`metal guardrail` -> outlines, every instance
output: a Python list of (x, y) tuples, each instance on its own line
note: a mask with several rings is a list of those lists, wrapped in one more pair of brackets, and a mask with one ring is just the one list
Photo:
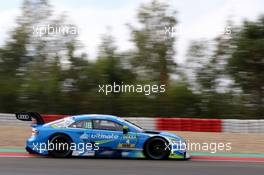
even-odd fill
[[(20, 121), (16, 119), (15, 114), (0, 113), (0, 126), (5, 125), (22, 125), (27, 126), (31, 125), (31, 122)], [(150, 130), (155, 130), (155, 118), (151, 118), (135, 117), (129, 117), (131, 118), (124, 117), (124, 119), (126, 119), (136, 124), (141, 126), (142, 128)]]
[(257, 120), (248, 120), (230, 119), (226, 119), (222, 120), (222, 132), (233, 133), (264, 133), (264, 121), (263, 119)]
[[(221, 128), (220, 130), (215, 132), (239, 133), (264, 133), (264, 120), (250, 120), (228, 119), (224, 119), (218, 124)], [(145, 129), (150, 130), (159, 130), (160, 126), (159, 120), (161, 120), (161, 118), (156, 118), (136, 117), (124, 117), (124, 119), (126, 119), (140, 126)], [(15, 114), (12, 114), (0, 113), (0, 126), (7, 125), (17, 125), (30, 126), (31, 122), (20, 121), (16, 119)], [(171, 130), (171, 126), (172, 124), (174, 129), (176, 125), (181, 125), (185, 124), (181, 122), (180, 123), (173, 121), (176, 119), (176, 121), (180, 119), (178, 118), (167, 118), (173, 120), (170, 122), (169, 120), (170, 126), (165, 123), (163, 123), (162, 131), (163, 130)], [(200, 119), (201, 120), (200, 125), (199, 123), (198, 127), (203, 127), (203, 129), (207, 127), (208, 127), (208, 123), (201, 123), (202, 122), (207, 120), (203, 119)], [(177, 129), (175, 130), (182, 131), (187, 131), (189, 130), (181, 129)], [(197, 126), (195, 123), (191, 123), (192, 125), (196, 125), (197, 128)], [(181, 126), (177, 128), (185, 128)], [(195, 120), (199, 120), (199, 119), (195, 119)], [(199, 131), (203, 131), (202, 129)]]
[(15, 116), (15, 114), (0, 113), (0, 126), (5, 125), (22, 125), (27, 126), (31, 125), (31, 122), (26, 122), (17, 120)]

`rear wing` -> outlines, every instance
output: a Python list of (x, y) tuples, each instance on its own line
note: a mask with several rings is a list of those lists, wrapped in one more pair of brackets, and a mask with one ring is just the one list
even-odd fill
[(39, 125), (41, 125), (45, 123), (42, 117), (39, 113), (35, 112), (17, 112), (19, 113), (15, 113), (17, 119), (23, 121), (32, 121), (32, 119), (35, 119), (36, 120), (36, 124)]

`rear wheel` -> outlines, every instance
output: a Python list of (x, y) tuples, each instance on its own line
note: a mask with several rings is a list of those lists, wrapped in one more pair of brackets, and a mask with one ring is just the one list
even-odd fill
[(59, 134), (54, 136), (50, 139), (49, 140), (49, 155), (53, 156), (51, 157), (56, 157), (61, 158), (68, 157), (72, 155), (72, 150), (70, 149), (72, 140), (67, 136), (65, 135)]
[(144, 153), (146, 157), (146, 158), (158, 160), (163, 159), (167, 159), (169, 156), (170, 152), (169, 148), (166, 147), (167, 143), (168, 142), (164, 139), (159, 137), (154, 137), (156, 138), (153, 138), (148, 141), (147, 142), (144, 149)]

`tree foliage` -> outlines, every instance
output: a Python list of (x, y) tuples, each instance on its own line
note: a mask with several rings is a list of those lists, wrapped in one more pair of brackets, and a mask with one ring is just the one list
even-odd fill
[[(9, 37), (5, 43), (0, 49), (0, 112), (35, 111), (46, 113), (76, 114), (81, 113), (98, 113), (115, 114), (120, 116), (179, 117), (250, 118), (263, 118), (264, 110), (263, 106), (264, 56), (264, 16), (255, 21), (245, 21), (242, 25), (234, 27), (231, 21), (227, 24), (232, 26), (232, 36), (221, 35), (212, 41), (193, 41), (188, 49), (186, 66), (178, 65), (174, 62), (176, 54), (175, 48), (176, 40), (175, 36), (170, 29), (177, 29), (176, 12), (170, 9), (169, 5), (155, 0), (140, 7), (137, 14), (139, 25), (129, 26), (131, 31), (131, 41), (135, 46), (134, 50), (120, 52), (111, 33), (105, 34), (101, 39), (101, 43), (98, 48), (98, 57), (92, 61), (85, 52), (81, 52), (82, 45), (78, 40), (78, 36), (72, 35), (44, 35), (40, 37), (34, 36), (34, 27), (48, 24), (53, 25), (68, 24), (66, 15), (55, 16), (51, 6), (47, 0), (25, 0), (21, 10), (21, 14), (17, 19), (17, 25), (10, 33)], [(99, 92), (99, 85), (113, 85), (114, 83), (118, 85), (129, 84), (127, 85), (148, 84), (166, 85), (166, 92), (162, 94), (149, 94), (128, 92), (124, 93), (111, 93), (107, 95)]]

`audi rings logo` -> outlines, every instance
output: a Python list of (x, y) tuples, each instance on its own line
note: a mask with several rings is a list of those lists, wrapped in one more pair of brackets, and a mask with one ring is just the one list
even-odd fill
[(26, 114), (20, 114), (16, 116), (18, 117), (16, 118), (23, 120), (30, 120), (30, 116)]

